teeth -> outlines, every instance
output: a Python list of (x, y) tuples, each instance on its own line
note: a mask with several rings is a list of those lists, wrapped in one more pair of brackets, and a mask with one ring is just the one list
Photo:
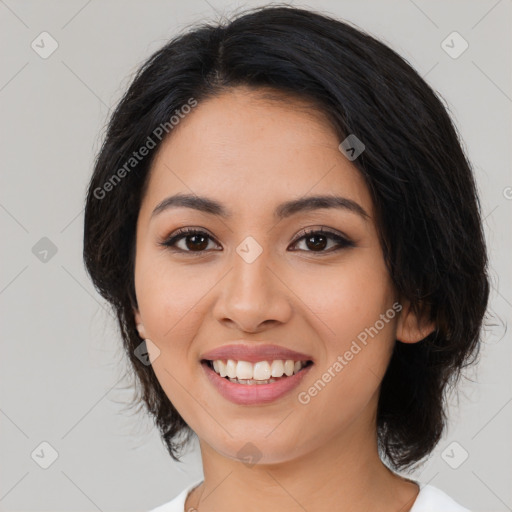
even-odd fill
[(249, 385), (257, 383), (267, 383), (276, 381), (272, 377), (278, 378), (285, 376), (291, 376), (297, 373), (306, 365), (306, 361), (281, 360), (265, 361), (259, 361), (254, 364), (246, 361), (236, 361), (229, 358), (225, 363), (222, 359), (213, 361), (213, 370), (222, 377), (226, 377), (231, 381)]
[(251, 363), (244, 361), (238, 361), (238, 362), (236, 366), (236, 376), (239, 380), (248, 379), (252, 379), (253, 377), (253, 366)]
[(229, 378), (235, 378), (237, 377), (236, 370), (236, 362), (233, 360), (228, 360), (226, 364), (226, 373)]
[(272, 362), (271, 369), (271, 376), (274, 377), (279, 377), (283, 375), (284, 373), (284, 364), (282, 360), (275, 360)]
[(284, 373), (288, 376), (289, 376), (293, 375), (294, 371), (294, 361), (290, 360), (286, 360), (284, 364)]
[[(254, 364), (253, 369), (251, 364), (251, 370), (253, 374), (251, 377), (258, 381), (267, 380), (271, 377), (271, 369), (270, 364), (266, 361), (261, 361)], [(241, 362), (237, 363), (241, 365)]]
[(217, 373), (222, 377), (226, 377), (227, 375), (226, 370), (226, 366), (224, 362), (219, 360), (215, 360), (217, 361), (213, 361), (213, 368), (216, 373)]
[(246, 380), (230, 379), (229, 380), (234, 383), (250, 385), (258, 384), (266, 384), (276, 382), (276, 379), (270, 378), (272, 379), (264, 380), (258, 380), (250, 379)]

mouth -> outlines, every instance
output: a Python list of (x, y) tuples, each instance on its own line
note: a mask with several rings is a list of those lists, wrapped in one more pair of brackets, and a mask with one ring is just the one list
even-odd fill
[(237, 405), (250, 406), (260, 406), (269, 404), (288, 395), (299, 386), (314, 365), (311, 360), (268, 360), (251, 363), (243, 360), (216, 360), (201, 359), (201, 366), (208, 381), (217, 392), (225, 399)]
[(200, 363), (216, 373), (220, 377), (225, 379), (232, 383), (248, 386), (255, 385), (264, 385), (273, 383), (296, 375), (313, 365), (313, 361), (309, 360), (294, 360), (290, 359), (284, 360), (280, 359), (251, 362), (242, 360), (236, 360), (230, 359), (224, 360), (220, 359), (214, 360), (203, 359)]

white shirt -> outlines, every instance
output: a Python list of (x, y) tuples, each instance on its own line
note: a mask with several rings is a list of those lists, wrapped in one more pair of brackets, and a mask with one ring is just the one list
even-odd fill
[[(456, 502), (441, 490), (434, 486), (416, 481), (420, 488), (419, 494), (409, 512), (470, 512), (469, 509), (463, 507)], [(170, 501), (150, 510), (149, 512), (185, 512), (185, 502), (188, 495), (194, 488), (201, 484), (203, 480), (199, 480), (186, 487), (180, 494)]]

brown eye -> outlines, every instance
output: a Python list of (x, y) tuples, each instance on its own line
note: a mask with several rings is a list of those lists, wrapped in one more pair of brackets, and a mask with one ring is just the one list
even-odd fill
[[(321, 229), (303, 232), (301, 237), (296, 240), (293, 244), (295, 247), (299, 242), (304, 241), (306, 249), (298, 249), (305, 252), (322, 253), (331, 253), (349, 247), (353, 247), (354, 243), (341, 235)], [(204, 231), (187, 228), (183, 228), (160, 244), (178, 252), (200, 254), (208, 251), (208, 243), (214, 239)], [(334, 244), (330, 246), (330, 242), (334, 242)]]
[[(192, 229), (182, 229), (165, 241), (160, 244), (183, 252), (195, 252), (199, 253), (203, 252), (207, 249), (209, 241), (213, 239), (206, 232)], [(177, 243), (183, 241), (180, 247)]]
[(200, 234), (194, 234), (192, 235), (188, 235), (184, 238), (186, 242), (185, 242), (188, 249), (192, 250), (196, 250), (200, 251), (205, 249), (208, 245), (208, 241), (206, 237)]
[(328, 244), (329, 237), (322, 234), (312, 234), (305, 237), (305, 242), (307, 247), (312, 250), (320, 250), (324, 249)]
[[(353, 247), (354, 243), (344, 237), (332, 232), (323, 230), (312, 230), (304, 233), (293, 245), (297, 245), (303, 239), (306, 247), (306, 252), (330, 253), (348, 247)], [(325, 250), (331, 240), (335, 242), (335, 247), (338, 246), (335, 250)], [(328, 248), (332, 249), (332, 246)], [(298, 250), (304, 250), (303, 248)]]

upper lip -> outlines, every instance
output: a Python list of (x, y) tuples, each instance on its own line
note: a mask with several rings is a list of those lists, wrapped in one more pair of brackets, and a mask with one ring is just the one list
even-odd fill
[(259, 344), (255, 345), (254, 342), (250, 345), (244, 344), (233, 344), (221, 346), (202, 354), (201, 359), (212, 360), (226, 360), (230, 359), (240, 361), (240, 360), (254, 363), (259, 361), (270, 360), (284, 360), (305, 361), (312, 360), (311, 356), (276, 345), (272, 344)]

